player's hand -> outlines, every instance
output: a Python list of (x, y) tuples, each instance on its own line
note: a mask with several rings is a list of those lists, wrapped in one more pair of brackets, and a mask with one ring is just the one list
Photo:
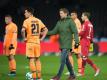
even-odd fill
[(14, 49), (14, 48), (13, 44), (10, 44), (9, 49), (9, 50)]
[(79, 43), (75, 43), (74, 47), (75, 45), (74, 49), (75, 47), (75, 49), (79, 47), (80, 44)]

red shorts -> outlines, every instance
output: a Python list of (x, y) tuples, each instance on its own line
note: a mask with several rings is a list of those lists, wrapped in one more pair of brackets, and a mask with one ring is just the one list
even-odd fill
[(83, 40), (80, 40), (81, 48), (81, 52), (82, 56), (88, 56), (89, 52), (90, 44), (90, 40), (85, 39), (81, 39)]

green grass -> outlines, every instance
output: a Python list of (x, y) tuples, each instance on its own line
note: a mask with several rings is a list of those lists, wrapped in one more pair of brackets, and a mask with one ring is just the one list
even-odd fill
[[(26, 72), (30, 71), (29, 70), (28, 66), (27, 68), (28, 64), (28, 61), (25, 56), (19, 55), (16, 56), (17, 64), (17, 76), (15, 77), (9, 77), (7, 76), (8, 72), (8, 62), (6, 57), (4, 56), (0, 56), (0, 80), (26, 80), (25, 77)], [(98, 57), (96, 56), (92, 56), (91, 59), (100, 67), (101, 71), (100, 75), (96, 77), (92, 76), (94, 75), (94, 72), (92, 68), (88, 65), (86, 66), (85, 75), (84, 77), (77, 77), (77, 80), (107, 80), (107, 56)], [(50, 56), (42, 56), (41, 58), (42, 66), (42, 70), (43, 78), (44, 80), (48, 80), (56, 74), (59, 68), (60, 57), (52, 55)], [(66, 76), (63, 74), (62, 75), (61, 80), (67, 80), (65, 79), (69, 76)], [(77, 65), (76, 60), (74, 55), (75, 67), (76, 72), (77, 70)], [(63, 73), (65, 72), (67, 71), (66, 67), (65, 65), (65, 69)]]

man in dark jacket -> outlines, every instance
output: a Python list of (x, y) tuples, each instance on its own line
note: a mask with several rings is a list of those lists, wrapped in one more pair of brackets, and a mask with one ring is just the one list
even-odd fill
[(61, 75), (64, 69), (64, 67), (65, 63), (67, 67), (69, 72), (70, 72), (70, 76), (69, 76), (68, 80), (75, 80), (75, 77), (74, 72), (72, 68), (72, 66), (69, 60), (68, 55), (71, 49), (72, 41), (72, 36), (74, 33), (75, 44), (75, 48), (78, 48), (79, 44), (78, 31), (77, 31), (75, 23), (73, 22), (70, 16), (68, 16), (69, 12), (66, 8), (63, 8), (59, 10), (59, 13), (61, 18), (57, 23), (54, 29), (53, 30), (48, 32), (48, 35), (52, 35), (59, 34), (59, 40), (61, 52), (61, 62), (59, 70), (56, 76), (49, 80), (60, 80)]

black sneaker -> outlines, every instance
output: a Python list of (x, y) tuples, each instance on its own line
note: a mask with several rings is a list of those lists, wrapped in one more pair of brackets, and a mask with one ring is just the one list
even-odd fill
[(16, 76), (16, 72), (11, 72), (7, 75), (12, 77)]

